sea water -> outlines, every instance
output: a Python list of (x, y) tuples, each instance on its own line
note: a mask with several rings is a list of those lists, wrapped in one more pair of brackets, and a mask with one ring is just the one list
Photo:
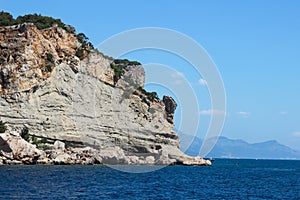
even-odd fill
[(238, 160), (216, 159), (212, 167), (201, 167), (171, 166), (147, 173), (127, 173), (110, 168), (106, 166), (0, 166), (0, 198), (3, 199), (300, 199), (300, 161), (260, 160)]

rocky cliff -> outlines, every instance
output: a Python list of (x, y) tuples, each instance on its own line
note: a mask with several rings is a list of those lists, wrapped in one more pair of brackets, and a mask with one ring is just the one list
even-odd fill
[(86, 49), (76, 35), (56, 26), (41, 30), (38, 30), (34, 24), (26, 23), (20, 25), (0, 27), (0, 119), (5, 122), (8, 129), (5, 133), (0, 134), (0, 163), (24, 163), (93, 164), (97, 163), (120, 164), (186, 164), (209, 165), (211, 164), (202, 159), (190, 157), (182, 153), (179, 149), (179, 139), (173, 128), (173, 115), (176, 108), (176, 102), (170, 97), (164, 96), (163, 102), (143, 89), (145, 74), (143, 68), (139, 63), (126, 60), (115, 60), (103, 55), (92, 48)]

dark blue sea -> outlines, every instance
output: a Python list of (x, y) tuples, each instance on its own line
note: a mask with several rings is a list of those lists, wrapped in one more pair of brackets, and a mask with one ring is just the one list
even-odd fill
[(300, 199), (300, 161), (251, 160), (238, 160), (216, 159), (212, 167), (199, 167), (171, 166), (147, 173), (126, 173), (104, 166), (0, 166), (0, 198), (3, 199)]

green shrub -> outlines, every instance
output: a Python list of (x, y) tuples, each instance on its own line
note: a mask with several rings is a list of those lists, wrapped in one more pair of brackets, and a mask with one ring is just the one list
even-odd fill
[(15, 20), (11, 14), (3, 11), (1, 12), (0, 13), (0, 26), (8, 26), (25, 23), (32, 23), (40, 30), (52, 27), (53, 25), (57, 25), (58, 27), (62, 28), (68, 32), (74, 34), (75, 34), (75, 30), (68, 25), (64, 24), (61, 20), (62, 19), (56, 19), (51, 17), (43, 16), (39, 14), (29, 14), (22, 16), (18, 16)]
[(25, 140), (28, 142), (29, 142), (30, 138), (29, 131), (28, 127), (24, 127), (21, 131), (21, 132), (20, 136)]
[(144, 88), (140, 87), (136, 88), (144, 94), (147, 94), (147, 92)]
[(139, 92), (140, 91), (147, 96), (147, 97), (150, 101), (154, 101), (156, 98), (158, 101), (159, 98), (156, 92), (147, 92), (144, 88), (140, 87), (138, 87)]
[(142, 64), (137, 61), (130, 61), (127, 59), (115, 59), (114, 62), (116, 64), (122, 64), (127, 66), (132, 65), (140, 65)]
[(147, 96), (149, 100), (154, 101), (154, 99), (159, 99), (157, 93), (155, 92), (148, 92)]
[(40, 144), (36, 147), (39, 149), (44, 150), (42, 151), (48, 150), (52, 150), (52, 147), (46, 144)]
[(7, 126), (5, 125), (6, 123), (0, 120), (0, 133), (4, 133), (7, 129)]
[(85, 53), (84, 55), (85, 50), (81, 48), (77, 49), (75, 56), (76, 55), (80, 60), (84, 59), (84, 57)]
[(49, 62), (54, 63), (54, 59), (52, 54), (50, 53), (46, 53), (46, 58), (47, 56), (46, 60)]
[[(115, 85), (116, 83), (124, 74), (125, 73), (124, 68), (126, 69), (127, 66), (134, 65), (142, 65), (139, 62), (135, 61), (130, 61), (126, 59), (115, 59), (114, 58), (113, 63), (110, 64), (111, 67), (114, 71), (114, 79)], [(131, 82), (133, 81), (128, 81)]]
[(0, 26), (10, 26), (14, 24), (14, 20), (13, 16), (9, 13), (2, 11), (0, 13)]
[(53, 55), (50, 53), (46, 53), (46, 57), (44, 71), (47, 72), (52, 72), (52, 67), (55, 66), (55, 63)]
[(51, 17), (43, 16), (39, 14), (27, 14), (29, 15), (20, 16), (16, 18), (15, 23), (16, 24), (28, 23), (32, 23), (40, 30), (52, 27), (54, 24), (61, 28), (62, 28), (68, 32), (70, 32), (70, 29), (67, 28), (65, 24), (60, 20), (62, 19), (55, 19)]
[(89, 50), (94, 49), (94, 48), (91, 42), (89, 42), (89, 38), (83, 33), (80, 33), (76, 35), (78, 41), (83, 45), (80, 47), (86, 50)]
[(113, 64), (110, 65), (111, 67), (114, 71), (114, 75), (119, 78), (121, 78), (121, 77), (125, 72), (121, 66)]
[(40, 141), (40, 143), (44, 143), (42, 144), (48, 143), (48, 142), (47, 138), (42, 138)]
[(37, 138), (38, 137), (32, 136), (32, 144), (36, 145), (37, 146), (38, 146), (40, 142)]
[(52, 67), (53, 65), (49, 63), (46, 63), (45, 67), (45, 71), (48, 72), (52, 72)]
[(84, 49), (87, 48), (88, 44), (88, 42), (89, 38), (83, 33), (80, 33), (76, 35), (78, 41), (82, 44), (82, 48)]
[(94, 49), (94, 48), (91, 42), (87, 41), (90, 39), (83, 33), (80, 33), (76, 35), (78, 41), (81, 43), (81, 47), (77, 49), (76, 54), (76, 55), (80, 60), (84, 59), (86, 54), (85, 53), (85, 52), (90, 53), (91, 50)]
[(115, 85), (117, 82), (125, 72), (122, 67), (122, 66), (111, 63), (110, 65), (111, 67), (114, 71), (114, 78), (113, 76), (114, 80)]

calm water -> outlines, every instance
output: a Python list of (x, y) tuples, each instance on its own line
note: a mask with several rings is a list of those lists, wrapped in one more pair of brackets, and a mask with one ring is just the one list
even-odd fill
[(0, 198), (3, 199), (300, 199), (300, 161), (279, 161), (257, 160), (216, 160), (213, 167), (189, 167), (179, 166), (167, 167), (160, 170), (148, 173), (139, 174), (125, 173), (107, 167), (99, 166), (0, 166)]

